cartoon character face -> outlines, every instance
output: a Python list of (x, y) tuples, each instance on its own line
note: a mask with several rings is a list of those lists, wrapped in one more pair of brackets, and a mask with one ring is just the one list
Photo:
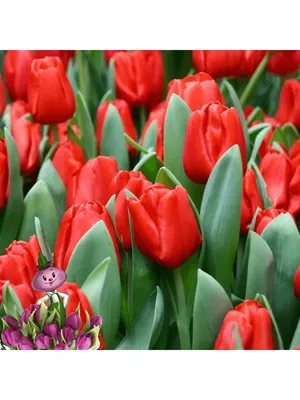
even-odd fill
[(35, 275), (32, 281), (32, 288), (37, 291), (48, 292), (54, 291), (59, 287), (65, 282), (67, 277), (65, 272), (61, 269), (51, 266), (38, 271)]

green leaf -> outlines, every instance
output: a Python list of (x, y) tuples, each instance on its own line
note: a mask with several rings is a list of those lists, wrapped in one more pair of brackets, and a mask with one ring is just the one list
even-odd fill
[(299, 139), (299, 133), (295, 126), (293, 124), (289, 123), (288, 123), (284, 125), (283, 124), (282, 128), (285, 139), (288, 149), (290, 149), (295, 142), (295, 141)]
[(171, 98), (167, 109), (164, 128), (164, 164), (176, 177), (185, 188), (197, 206), (200, 204), (201, 192), (201, 187), (190, 180), (185, 173), (183, 165), (183, 151), (187, 124), (191, 111), (185, 102), (177, 95), (173, 94)]
[(42, 252), (39, 252), (38, 262), (38, 266), (40, 267), (44, 267), (46, 266), (48, 261), (47, 259)]
[[(158, 121), (154, 120), (149, 127), (147, 131), (147, 133), (143, 143), (143, 148), (147, 149), (148, 150), (151, 148), (156, 149), (157, 139), (157, 122)], [(145, 155), (141, 154), (141, 158), (142, 157)]]
[(293, 338), (290, 345), (290, 350), (292, 350), (296, 347), (299, 347), (300, 345), (300, 319), (297, 325), (296, 329), (294, 333)]
[(300, 263), (300, 236), (296, 226), (291, 216), (288, 214), (282, 214), (277, 217), (268, 224), (262, 233), (262, 238), (266, 241), (273, 253), (275, 262), (274, 289), (274, 293), (271, 305), (282, 336), (286, 348), (289, 345), (296, 327), (298, 321), (300, 309), (300, 304), (294, 294), (294, 276)]
[(20, 230), (18, 234), (18, 240), (22, 240), (27, 241), (31, 235), (35, 234), (35, 217), (39, 218), (49, 242), (50, 248), (53, 248), (55, 242), (58, 229), (58, 221), (54, 201), (44, 181), (40, 180), (39, 179), (26, 195), (24, 202), (25, 208)]
[(235, 350), (244, 350), (241, 339), (239, 331), (238, 324), (235, 324), (234, 327), (235, 346)]
[(23, 183), (20, 174), (20, 164), (18, 151), (14, 140), (8, 130), (4, 128), (5, 137), (8, 155), (9, 173), (9, 195), (7, 204), (1, 227), (0, 236), (0, 254), (3, 254), (5, 249), (16, 237), (21, 221), (24, 209), (23, 198), (23, 189), (22, 187)]
[(126, 140), (124, 136), (125, 129), (121, 118), (118, 111), (114, 105), (110, 104), (107, 111), (104, 122), (103, 127), (100, 150), (101, 155), (115, 157), (117, 161), (120, 170), (129, 170), (129, 157)]
[(251, 143), (254, 143), (256, 138), (261, 131), (261, 130), (266, 128), (271, 124), (267, 123), (263, 123), (256, 125), (248, 129), (249, 138)]
[(141, 159), (136, 165), (133, 169), (133, 171), (141, 171), (146, 177), (149, 181), (154, 182), (156, 177), (159, 170), (163, 165), (163, 164), (160, 159), (158, 159), (155, 152), (150, 152)]
[(164, 309), (163, 294), (158, 286), (155, 291), (149, 297), (142, 311), (136, 319), (133, 325), (128, 333), (121, 342), (117, 348), (117, 350), (147, 350), (153, 348), (160, 334), (163, 325)]
[(251, 114), (249, 116), (247, 120), (247, 122), (248, 126), (252, 124), (252, 123), (256, 121), (260, 121), (263, 122), (264, 120), (264, 115), (262, 109), (259, 107), (255, 107)]
[(44, 256), (48, 259), (46, 260), (52, 261), (53, 257), (50, 246), (49, 246), (45, 233), (43, 229), (40, 221), (39, 218), (35, 217), (35, 227), (36, 233), (38, 240), (40, 246)]
[(81, 139), (84, 150), (87, 157), (89, 159), (95, 158), (97, 153), (96, 148), (96, 140), (94, 128), (88, 108), (83, 96), (79, 90), (76, 99), (77, 108), (76, 109), (76, 113), (78, 125), (81, 133)]
[(260, 171), (255, 162), (251, 162), (251, 163), (249, 166), (249, 168), (251, 168), (255, 171), (256, 175), (256, 179), (261, 197), (263, 201), (263, 205), (264, 209), (266, 209), (273, 206), (269, 198), (267, 193), (266, 184), (262, 175)]
[(108, 89), (110, 90), (107, 90), (101, 99), (100, 104), (100, 105), (106, 102), (112, 101), (113, 99), (113, 95), (112, 90)]
[(270, 127), (267, 127), (261, 130), (257, 136), (255, 140), (254, 146), (252, 151), (251, 156), (249, 160), (249, 164), (251, 164), (253, 162), (255, 162), (257, 156), (261, 145), (263, 141), (269, 132), (271, 128), (271, 125), (268, 126)]
[(245, 118), (242, 106), (238, 97), (232, 85), (227, 81), (225, 81), (225, 86), (228, 91), (230, 97), (232, 102), (238, 113), (241, 122), (245, 140), (247, 150), (248, 158), (250, 154), (250, 146), (248, 130), (247, 123), (245, 119)]
[(42, 180), (46, 185), (51, 195), (55, 205), (58, 221), (60, 221), (66, 209), (66, 189), (52, 162), (51, 160), (47, 160), (42, 166), (39, 173), (37, 180)]
[(16, 318), (18, 318), (18, 314), (19, 312), (19, 316), (23, 312), (23, 308), (20, 301), (18, 297), (14, 291), (9, 285), (7, 281), (3, 287), (2, 292), (3, 302), (7, 310), (10, 315)]
[(112, 99), (115, 99), (116, 97), (115, 77), (115, 73), (114, 60), (112, 57), (109, 62), (108, 68), (107, 71), (107, 78), (108, 90), (110, 90)]
[(285, 152), (283, 148), (282, 147), (278, 142), (275, 141), (273, 142), (271, 147), (276, 150), (283, 154), (285, 154)]
[(76, 246), (72, 254), (66, 270), (68, 281), (77, 283), (81, 287), (88, 277), (92, 272), (101, 262), (109, 257), (111, 261), (112, 268), (118, 268), (118, 263), (113, 243), (104, 221), (101, 220), (91, 227), (79, 241)]
[(205, 247), (205, 253), (203, 261), (204, 268), (222, 285), (227, 293), (229, 293), (233, 279), (233, 268), (239, 241), (241, 200), (242, 188), (242, 162), (238, 145), (233, 145), (219, 160), (215, 166), (209, 178), (204, 192), (200, 214), (200, 221)]
[(101, 316), (103, 319), (103, 323), (102, 327), (104, 339), (109, 350), (115, 341), (115, 337), (118, 329), (120, 319), (121, 307), (121, 286), (119, 270), (117, 264), (109, 261), (112, 260), (108, 257), (99, 264), (91, 273), (83, 284), (82, 289), (88, 298), (91, 304), (94, 313)]
[(193, 332), (192, 349), (199, 350), (212, 349), (216, 340), (225, 316), (232, 308), (231, 302), (221, 285), (210, 275), (199, 269), (197, 273), (197, 283), (193, 314)]

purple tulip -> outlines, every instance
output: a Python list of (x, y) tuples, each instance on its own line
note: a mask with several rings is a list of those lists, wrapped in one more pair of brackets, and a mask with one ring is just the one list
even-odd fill
[(36, 347), (39, 349), (48, 349), (50, 345), (50, 338), (46, 334), (40, 333), (36, 336), (35, 343)]
[(22, 336), (20, 331), (12, 329), (13, 328), (5, 328), (2, 333), (2, 340), (4, 344), (10, 347), (15, 347), (19, 345), (20, 341)]
[(30, 338), (23, 336), (19, 344), (19, 349), (22, 350), (34, 350), (34, 346), (32, 340)]
[(91, 335), (87, 335), (84, 333), (80, 333), (77, 338), (76, 341), (76, 346), (78, 350), (87, 350), (91, 347), (92, 343), (92, 340)]
[(64, 337), (64, 339), (67, 344), (70, 344), (74, 339), (75, 333), (74, 329), (73, 329), (69, 327), (64, 327), (61, 332), (62, 341)]
[(45, 324), (44, 329), (45, 334), (47, 335), (51, 338), (58, 338), (59, 330), (58, 326), (56, 324), (52, 323), (50, 324)]
[(38, 304), (32, 304), (30, 307), (30, 313), (34, 313), (33, 312), (35, 309), (36, 311), (34, 315), (33, 319), (35, 322), (39, 322), (40, 316), (40, 310), (41, 306)]
[(27, 323), (29, 319), (31, 312), (28, 310), (24, 310), (22, 313), (20, 321), (21, 325), (23, 325), (23, 323)]
[(58, 344), (54, 346), (54, 350), (70, 350), (68, 345), (63, 343), (58, 343)]
[(91, 329), (98, 326), (101, 327), (102, 323), (102, 319), (101, 316), (98, 316), (97, 315), (93, 316), (90, 320), (90, 329)]
[(78, 330), (81, 324), (81, 320), (78, 314), (74, 312), (70, 314), (69, 314), (65, 321), (64, 326), (65, 327), (69, 327), (76, 331), (77, 330)]
[(7, 324), (10, 328), (17, 330), (19, 329), (19, 324), (17, 320), (16, 319), (16, 318), (9, 316), (3, 316), (2, 318)]

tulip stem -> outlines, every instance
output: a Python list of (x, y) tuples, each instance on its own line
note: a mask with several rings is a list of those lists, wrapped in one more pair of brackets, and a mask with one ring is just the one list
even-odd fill
[(143, 148), (142, 146), (141, 146), (129, 136), (125, 133), (124, 134), (124, 135), (128, 143), (138, 151), (143, 153), (148, 154), (148, 150)]
[(48, 131), (49, 133), (51, 129), (53, 132), (54, 139), (54, 143), (59, 143), (59, 137), (58, 128), (57, 124), (51, 124), (49, 127), (49, 131)]
[(191, 350), (190, 337), (189, 326), (187, 316), (187, 309), (185, 293), (181, 272), (181, 268), (177, 268), (173, 271), (174, 275), (177, 301), (177, 312), (178, 310), (177, 319), (177, 324), (181, 350)]
[(241, 104), (244, 109), (245, 106), (247, 101), (258, 81), (265, 69), (269, 60), (271, 55), (270, 52), (267, 52), (263, 59), (261, 61), (257, 68), (250, 79), (245, 88), (241, 96), (240, 101)]
[(76, 53), (76, 59), (78, 67), (79, 79), (79, 87), (83, 97), (86, 102), (87, 100), (87, 89), (85, 79), (85, 67), (83, 57), (83, 51), (81, 50), (77, 50)]
[(147, 117), (147, 112), (145, 107), (141, 106), (140, 109), (140, 134), (141, 136), (144, 127), (146, 123)]

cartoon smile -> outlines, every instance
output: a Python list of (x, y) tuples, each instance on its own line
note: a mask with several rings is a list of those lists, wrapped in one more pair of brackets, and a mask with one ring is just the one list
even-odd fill
[(46, 284), (51, 285), (55, 282), (57, 278), (55, 278), (50, 282), (45, 282)]

